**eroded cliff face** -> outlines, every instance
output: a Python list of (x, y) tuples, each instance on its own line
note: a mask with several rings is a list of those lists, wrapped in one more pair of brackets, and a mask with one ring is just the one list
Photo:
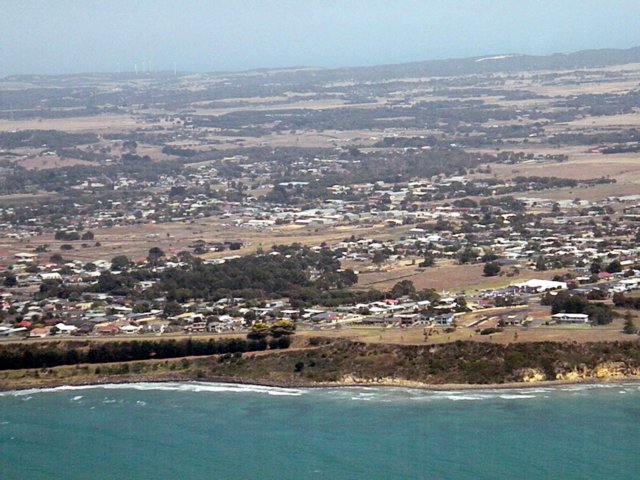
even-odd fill
[[(521, 371), (521, 381), (510, 382), (509, 385), (520, 383), (529, 384), (543, 383), (548, 384), (555, 381), (564, 382), (579, 382), (635, 379), (640, 379), (640, 367), (631, 367), (624, 362), (606, 362), (597, 365), (593, 368), (588, 368), (584, 365), (564, 372), (557, 373), (554, 378), (549, 378), (542, 369), (528, 368)], [(422, 388), (435, 386), (431, 383), (390, 376), (361, 376), (352, 373), (344, 375), (335, 383), (346, 386), (395, 386), (411, 388)]]
[(593, 379), (602, 380), (613, 379), (611, 380), (640, 377), (640, 367), (629, 366), (626, 362), (605, 362), (599, 364), (594, 368), (590, 369), (584, 366), (565, 372), (561, 372), (556, 375), (556, 380), (567, 381), (576, 381)]
[[(548, 378), (542, 369), (529, 368), (522, 371), (521, 383), (532, 384), (543, 382), (547, 384), (554, 381), (565, 382), (579, 382), (615, 380), (640, 379), (640, 368), (630, 367), (625, 362), (608, 362), (597, 365), (593, 370), (585, 367), (555, 374), (555, 378)], [(345, 374), (335, 383), (346, 386), (394, 386), (412, 388), (422, 388), (435, 386), (431, 383), (417, 381), (404, 378), (386, 376), (379, 376), (366, 377), (353, 374)], [(509, 382), (509, 386), (520, 382)]]
[(354, 344), (332, 346), (336, 355), (343, 354), (346, 348), (350, 355), (342, 355), (341, 361), (331, 365), (341, 372), (339, 376), (328, 381), (342, 385), (382, 385), (412, 387), (438, 387), (446, 384), (463, 385), (518, 385), (560, 382), (582, 382), (633, 379), (640, 378), (640, 344), (636, 342), (602, 343), (588, 344), (564, 343), (545, 343), (525, 345), (506, 345), (491, 347), (469, 343), (452, 344), (440, 346), (436, 349), (422, 349), (418, 347), (367, 346)]
[(356, 386), (359, 385), (369, 385), (373, 386), (377, 385), (388, 386), (394, 386), (412, 388), (421, 388), (427, 386), (428, 384), (421, 382), (399, 378), (391, 377), (377, 377), (365, 378), (350, 374), (345, 375), (336, 383), (347, 386), (352, 385)]
[(543, 371), (539, 369), (529, 368), (531, 369), (524, 369), (522, 377), (522, 381), (526, 383), (534, 383), (547, 380), (545, 375)]

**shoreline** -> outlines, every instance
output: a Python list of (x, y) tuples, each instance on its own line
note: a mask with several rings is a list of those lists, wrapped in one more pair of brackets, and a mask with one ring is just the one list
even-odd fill
[(363, 388), (406, 389), (429, 392), (491, 391), (527, 390), (539, 388), (552, 388), (571, 386), (591, 386), (616, 385), (630, 383), (640, 384), (640, 376), (635, 376), (597, 379), (593, 378), (574, 380), (540, 381), (536, 382), (516, 382), (497, 384), (430, 384), (401, 380), (385, 382), (280, 382), (253, 380), (226, 377), (207, 379), (197, 379), (177, 376), (163, 379), (133, 378), (116, 378), (106, 377), (97, 381), (85, 382), (43, 382), (39, 384), (19, 386), (15, 388), (6, 388), (0, 385), (0, 394), (32, 390), (52, 390), (64, 387), (99, 387), (105, 385), (184, 383), (189, 384), (212, 384), (263, 387), (285, 389), (324, 389), (347, 388)]

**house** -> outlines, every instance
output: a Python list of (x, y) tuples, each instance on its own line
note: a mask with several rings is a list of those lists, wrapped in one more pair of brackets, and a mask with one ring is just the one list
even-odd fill
[(567, 289), (567, 282), (561, 282), (553, 281), (534, 279), (532, 279), (525, 282), (515, 284), (512, 286), (521, 291), (528, 293), (541, 293), (552, 290), (562, 290)]
[(443, 313), (445, 314), (440, 314), (435, 317), (434, 318), (434, 323), (438, 325), (443, 325), (447, 326), (452, 324), (454, 320), (454, 314), (450, 313)]
[(20, 262), (28, 262), (37, 260), (38, 256), (38, 255), (34, 253), (23, 252), (19, 252), (13, 255)]
[(0, 336), (22, 336), (28, 333), (28, 329), (24, 327), (19, 327), (13, 328), (6, 326), (0, 326)]
[(523, 321), (524, 321), (525, 315), (519, 314), (521, 315), (509, 315), (503, 316), (500, 318), (500, 322), (502, 326), (517, 326), (522, 325)]
[(95, 333), (102, 335), (115, 335), (119, 333), (120, 333), (120, 328), (117, 326), (113, 324), (100, 324), (102, 325), (97, 325), (94, 330)]
[(63, 279), (60, 273), (56, 272), (42, 272), (37, 275), (37, 278), (42, 281), (54, 280), (58, 281)]
[(42, 338), (46, 337), (49, 333), (49, 328), (43, 327), (37, 327), (32, 329), (29, 333), (29, 337), (32, 338)]
[(551, 316), (552, 319), (558, 323), (579, 324), (585, 324), (589, 322), (589, 317), (587, 314), (571, 313), (558, 313)]
[(120, 326), (120, 331), (125, 334), (131, 334), (138, 333), (142, 328), (141, 326), (129, 325), (125, 325), (121, 327)]
[(60, 333), (61, 334), (71, 334), (75, 333), (78, 329), (78, 327), (71, 325), (67, 325), (63, 323), (57, 323), (55, 326)]

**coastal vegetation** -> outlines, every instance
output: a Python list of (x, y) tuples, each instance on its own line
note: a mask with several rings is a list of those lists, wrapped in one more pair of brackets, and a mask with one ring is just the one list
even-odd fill
[[(264, 355), (245, 351), (249, 343), (238, 340), (212, 344), (225, 349), (237, 348), (236, 353), (219, 351), (207, 357), (185, 357), (172, 360), (160, 357), (145, 361), (133, 358), (129, 362), (107, 363), (95, 366), (78, 363), (72, 366), (34, 368), (0, 372), (0, 389), (61, 384), (94, 383), (130, 381), (195, 380), (225, 381), (293, 386), (372, 384), (416, 386), (461, 385), (480, 385), (529, 384), (542, 381), (575, 381), (633, 377), (640, 375), (640, 345), (637, 341), (577, 343), (571, 342), (537, 342), (498, 344), (461, 341), (437, 345), (408, 345), (368, 344), (342, 339), (311, 337), (300, 347), (286, 351), (272, 351)], [(192, 351), (211, 344), (191, 342)], [(120, 348), (124, 342), (113, 342)]]
[(122, 341), (92, 342), (87, 340), (42, 342), (37, 344), (15, 343), (0, 346), (0, 370), (9, 370), (31, 368), (44, 368), (62, 365), (72, 365), (84, 363), (98, 363), (123, 362), (141, 360), (174, 358), (209, 355), (232, 354), (254, 351), (289, 348), (290, 340), (288, 335), (273, 334), (273, 341), (267, 341), (267, 333), (250, 339), (237, 338), (200, 340), (196, 339)]

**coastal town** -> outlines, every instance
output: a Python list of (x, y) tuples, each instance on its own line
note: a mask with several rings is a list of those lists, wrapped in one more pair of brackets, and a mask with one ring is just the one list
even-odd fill
[[(343, 334), (373, 341), (440, 342), (469, 339), (504, 342), (553, 339), (620, 339), (636, 331), (634, 298), (640, 285), (640, 211), (637, 112), (633, 87), (622, 94), (593, 94), (590, 88), (620, 88), (640, 79), (640, 72), (632, 67), (559, 71), (546, 76), (509, 70), (507, 59), (499, 80), (480, 64), (464, 66), (477, 73), (409, 79), (391, 92), (385, 80), (347, 85), (340, 94), (302, 72), (275, 72), (266, 78), (278, 82), (279, 100), (263, 99), (247, 76), (230, 74), (245, 95), (256, 95), (254, 110), (231, 96), (225, 106), (213, 103), (203, 107), (187, 87), (193, 83), (223, 96), (217, 75), (177, 79), (148, 75), (143, 78), (104, 77), (99, 88), (93, 79), (77, 78), (77, 89), (60, 99), (56, 79), (26, 79), (25, 90), (8, 90), (21, 109), (6, 110), (0, 141), (0, 235), (1, 291), (0, 340), (111, 337), (241, 335), (277, 322), (291, 322), (298, 333)], [(42, 82), (49, 97), (70, 108), (89, 94), (98, 110), (72, 113), (88, 121), (108, 114), (116, 127), (58, 129), (65, 122), (62, 109), (43, 110), (33, 97), (17, 95)], [(291, 95), (301, 82), (315, 83), (327, 108), (317, 109), (319, 98)], [(569, 95), (550, 94), (573, 76), (585, 80)], [(145, 97), (148, 84), (157, 86), (156, 99), (135, 104), (125, 99)], [(51, 128), (17, 128), (35, 115)], [(181, 103), (168, 106), (174, 92), (181, 92)], [(254, 266), (253, 278), (237, 272)], [(402, 69), (384, 75), (403, 77)]]
[(176, 76), (154, 74), (73, 78), (74, 90), (57, 78), (8, 78), (0, 121), (0, 281), (0, 341), (8, 343), (72, 339), (217, 338), (260, 337), (273, 329), (300, 336), (345, 337), (374, 343), (437, 344), (465, 340), (506, 344), (545, 341), (616, 341), (637, 337), (636, 300), (640, 286), (640, 175), (636, 96), (640, 72), (633, 64), (602, 66), (609, 59), (597, 55), (579, 69), (571, 67), (576, 60), (539, 57), (523, 70), (509, 59), (458, 62), (455, 72), (427, 63), (419, 79), (409, 67), (382, 69), (375, 80), (336, 69), (320, 79), (305, 71), (274, 71), (257, 78), (238, 73)]
[(516, 2), (503, 0), (395, 1), (208, 0), (64, 1), (3, 1), (0, 37), (0, 480), (295, 479), (586, 480), (636, 480), (640, 471), (640, 37), (637, 0)]
[[(491, 183), (473, 176), (458, 175), (435, 182), (417, 180), (406, 184), (367, 184), (328, 189), (333, 196), (362, 194), (362, 200), (318, 200), (316, 208), (303, 208), (256, 199), (213, 203), (225, 212), (220, 216), (239, 231), (276, 231), (291, 228), (310, 230), (320, 225), (357, 232), (359, 227), (379, 225), (385, 235), (378, 239), (357, 236), (311, 246), (311, 250), (328, 252), (361, 281), (398, 270), (418, 277), (434, 275), (444, 265), (482, 265), (486, 279), (499, 279), (499, 285), (487, 287), (417, 291), (411, 280), (401, 280), (373, 301), (306, 305), (292, 304), (289, 298), (249, 298), (223, 297), (207, 303), (183, 293), (176, 308), (176, 296), (151, 289), (165, 270), (187, 268), (195, 257), (208, 266), (235, 261), (248, 240), (193, 240), (178, 252), (166, 253), (155, 246), (142, 258), (96, 256), (85, 260), (73, 259), (73, 249), (100, 243), (101, 229), (131, 222), (153, 222), (142, 208), (152, 199), (131, 203), (118, 217), (113, 210), (98, 210), (69, 222), (66, 230), (56, 230), (46, 219), (34, 218), (24, 224), (7, 222), (2, 226), (8, 238), (15, 238), (24, 250), (5, 255), (0, 334), (7, 338), (92, 335), (151, 335), (247, 332), (255, 322), (293, 320), (301, 329), (318, 330), (352, 327), (408, 328), (418, 326), (446, 330), (458, 327), (472, 333), (495, 332), (506, 326), (521, 329), (567, 323), (593, 323), (583, 312), (555, 313), (539, 311), (541, 294), (567, 291), (600, 301), (640, 288), (636, 211), (640, 206), (640, 196), (607, 197), (603, 201), (569, 200), (554, 201), (535, 197), (532, 192), (549, 181), (541, 177), (527, 182)], [(155, 208), (171, 208), (171, 214), (189, 215), (212, 207), (197, 197), (155, 195)], [(153, 272), (122, 291), (106, 288), (100, 278), (117, 276), (123, 270)], [(212, 178), (201, 173), (182, 186), (185, 192), (199, 183)], [(289, 182), (272, 188), (304, 189), (305, 185)], [(256, 251), (251, 255), (274, 255), (277, 251)], [(167, 188), (173, 188), (178, 179), (165, 179)], [(519, 186), (528, 196), (510, 193)], [(498, 195), (499, 189), (510, 189), (509, 195)]]

